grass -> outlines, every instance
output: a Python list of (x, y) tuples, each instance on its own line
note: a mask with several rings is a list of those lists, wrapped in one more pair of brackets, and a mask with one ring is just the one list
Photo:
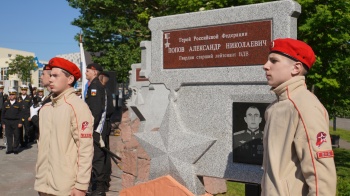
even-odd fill
[(342, 129), (336, 129), (336, 131), (333, 131), (333, 128), (330, 128), (330, 134), (333, 135), (339, 135), (341, 139), (345, 140), (349, 142), (350, 142), (350, 131), (349, 131)]
[[(350, 196), (350, 150), (348, 150), (340, 148), (334, 148), (335, 157), (334, 158), (336, 167), (337, 175), (337, 196)], [(243, 183), (228, 181), (226, 182), (227, 186), (227, 192), (223, 194), (218, 194), (214, 196), (245, 196), (245, 186)], [(330, 134), (335, 135), (340, 135), (340, 138), (350, 142), (350, 131), (348, 131), (341, 129), (337, 129), (334, 132), (332, 128), (330, 128)]]
[(245, 194), (245, 187), (244, 183), (235, 182), (229, 181), (226, 182), (227, 186), (227, 192), (223, 194), (218, 194), (214, 196), (244, 196)]

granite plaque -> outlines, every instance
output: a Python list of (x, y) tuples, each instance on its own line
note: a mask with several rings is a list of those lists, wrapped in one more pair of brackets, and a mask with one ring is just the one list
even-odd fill
[(269, 103), (253, 103), (239, 102), (235, 102), (232, 107), (233, 109), (233, 162), (262, 165), (263, 155), (263, 131), (265, 124), (264, 118), (263, 117), (266, 109)]
[(168, 31), (164, 31), (163, 38), (164, 69), (192, 68), (215, 67), (236, 66), (259, 65), (265, 63), (268, 53), (272, 35), (271, 33), (272, 23), (269, 19), (264, 21), (250, 22), (235, 24), (216, 25), (214, 26), (188, 29)]

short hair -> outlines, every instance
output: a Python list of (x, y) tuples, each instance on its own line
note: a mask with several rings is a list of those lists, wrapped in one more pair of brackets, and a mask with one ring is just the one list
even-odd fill
[(74, 80), (72, 84), (71, 85), (72, 87), (75, 86), (76, 81), (77, 81), (74, 76), (67, 71), (63, 69), (60, 70), (64, 73), (64, 74), (66, 77), (73, 76)]
[(247, 112), (251, 107), (251, 109), (255, 109), (259, 111), (259, 115), (260, 114), (260, 110), (255, 106), (249, 106), (246, 111), (246, 115), (247, 113)]

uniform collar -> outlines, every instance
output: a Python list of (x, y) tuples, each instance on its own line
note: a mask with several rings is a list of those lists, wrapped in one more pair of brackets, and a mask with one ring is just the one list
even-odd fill
[(248, 128), (247, 128), (246, 132), (250, 134), (251, 135), (255, 135), (259, 134), (259, 129), (257, 129), (254, 131), (253, 131)]
[(305, 79), (305, 77), (303, 76), (296, 76), (294, 77), (275, 88), (271, 88), (271, 91), (275, 93), (277, 97), (278, 100), (283, 100), (288, 99), (287, 89), (289, 91), (292, 91), (296, 89), (297, 88), (302, 87), (306, 88)]
[(65, 103), (66, 98), (70, 97), (73, 93), (75, 96), (75, 92), (73, 87), (71, 87), (67, 89), (59, 95), (55, 97), (54, 96), (53, 94), (51, 97), (52, 105), (54, 106), (62, 104), (64, 101)]
[(98, 77), (96, 77), (90, 81), (89, 84), (96, 82), (96, 80), (99, 81)]

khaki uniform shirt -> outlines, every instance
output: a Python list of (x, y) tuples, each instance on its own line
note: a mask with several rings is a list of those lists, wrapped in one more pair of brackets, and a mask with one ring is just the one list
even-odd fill
[(266, 122), (265, 126), (263, 144), (264, 142), (264, 156), (263, 165), (264, 173), (262, 181), (262, 195), (290, 196), (299, 195), (334, 196), (336, 193), (336, 186), (337, 180), (332, 148), (329, 132), (329, 120), (327, 111), (315, 96), (307, 90), (304, 76), (296, 76), (272, 90), (277, 95), (277, 100), (268, 107), (265, 113)]
[(52, 98), (52, 102), (46, 104), (41, 108), (39, 116), (39, 123), (40, 137), (38, 143), (38, 156), (36, 166), (36, 171), (35, 190), (44, 193), (55, 195), (70, 195), (71, 190), (74, 188), (81, 190), (87, 190), (89, 185), (91, 173), (93, 153), (93, 138), (92, 140), (93, 119), (92, 115), (86, 103), (77, 96), (76, 96), (73, 88), (69, 88), (58, 96)]

